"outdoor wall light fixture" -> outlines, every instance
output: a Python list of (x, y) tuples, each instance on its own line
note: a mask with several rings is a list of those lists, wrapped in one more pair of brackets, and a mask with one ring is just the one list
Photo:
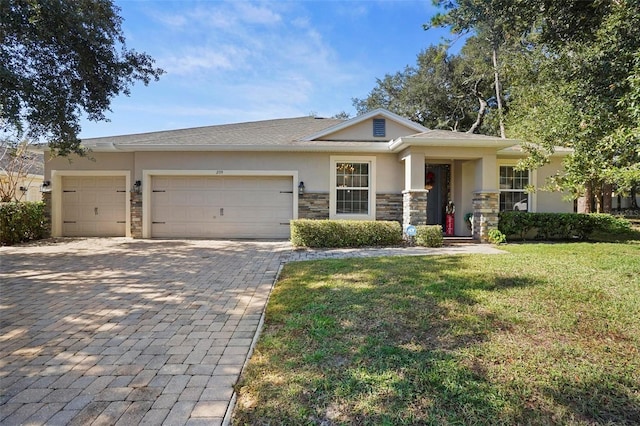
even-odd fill
[(138, 194), (141, 193), (141, 182), (140, 180), (136, 180), (133, 187), (133, 192), (138, 193)]
[(48, 181), (43, 181), (41, 186), (40, 191), (44, 193), (47, 192), (51, 192), (51, 182), (47, 180)]
[(300, 181), (298, 187), (298, 191), (300, 195), (304, 194), (305, 188), (304, 182), (302, 181)]

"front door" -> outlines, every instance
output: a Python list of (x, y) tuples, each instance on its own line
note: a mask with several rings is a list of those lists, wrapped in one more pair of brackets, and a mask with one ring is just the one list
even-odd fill
[(450, 165), (446, 164), (426, 164), (425, 169), (425, 189), (429, 190), (427, 197), (427, 225), (440, 225), (444, 227), (445, 213), (445, 208), (450, 196)]

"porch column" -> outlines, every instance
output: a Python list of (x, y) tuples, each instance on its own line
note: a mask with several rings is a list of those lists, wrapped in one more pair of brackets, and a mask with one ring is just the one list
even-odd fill
[(426, 224), (427, 218), (427, 197), (428, 191), (424, 189), (425, 185), (425, 157), (424, 153), (407, 151), (402, 157), (405, 164), (405, 188), (403, 192), (403, 227), (405, 228), (410, 225), (422, 225)]
[(484, 243), (488, 242), (488, 232), (492, 229), (498, 229), (499, 199), (499, 193), (495, 191), (475, 191), (473, 199), (473, 238), (479, 240)]
[(407, 190), (403, 191), (403, 229), (410, 225), (425, 225), (427, 221), (427, 198), (428, 190), (422, 189), (417, 189), (413, 190)]
[(131, 209), (130, 207), (131, 215), (131, 237), (137, 239), (142, 238), (142, 194), (132, 191), (130, 193), (131, 199), (130, 197)]

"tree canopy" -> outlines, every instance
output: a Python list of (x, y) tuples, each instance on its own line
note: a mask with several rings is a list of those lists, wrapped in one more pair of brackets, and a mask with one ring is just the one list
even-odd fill
[(129, 95), (131, 86), (138, 80), (146, 84), (159, 78), (163, 71), (154, 66), (154, 60), (148, 55), (127, 48), (121, 26), (122, 21), (118, 8), (109, 0), (0, 0), (0, 125), (5, 132), (14, 131), (33, 140), (47, 140), (51, 149), (62, 155), (83, 152), (77, 135), (80, 131), (80, 120), (83, 114), (90, 120), (98, 121), (106, 119), (105, 112), (109, 110), (112, 98), (120, 94)]
[[(571, 148), (573, 152), (566, 157), (564, 171), (549, 182), (549, 187), (572, 192), (575, 197), (586, 194), (588, 210), (591, 199), (609, 201), (612, 185), (620, 191), (630, 192), (640, 184), (640, 39), (637, 35), (640, 27), (640, 3), (636, 0), (588, 0), (569, 2), (550, 0), (432, 0), (442, 11), (425, 24), (425, 30), (435, 26), (449, 27), (454, 34), (471, 34), (458, 54), (448, 53), (447, 45), (431, 46), (418, 55), (418, 65), (379, 80), (367, 98), (353, 100), (359, 114), (380, 105), (430, 127), (477, 131), (520, 139), (530, 155), (520, 166), (532, 169), (545, 163), (558, 146)], [(481, 126), (471, 126), (473, 115), (480, 120)], [(474, 86), (479, 89), (476, 97), (472, 96)]]

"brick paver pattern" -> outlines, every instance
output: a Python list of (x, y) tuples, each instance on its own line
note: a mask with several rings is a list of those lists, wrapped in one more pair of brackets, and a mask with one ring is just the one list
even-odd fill
[(0, 424), (102, 425), (163, 424), (221, 424), (256, 331), (273, 282), (285, 255), (292, 252), (286, 242), (174, 241), (142, 241), (116, 238), (64, 240), (26, 246), (1, 248), (0, 257)]
[(130, 425), (137, 424), (160, 425), (218, 425), (228, 421), (233, 390), (252, 347), (272, 285), (282, 264), (287, 261), (342, 257), (445, 254), (498, 251), (486, 246), (451, 247), (438, 250), (417, 248), (348, 250), (292, 250), (288, 242), (176, 240), (161, 241), (118, 238), (53, 239), (21, 246), (0, 248), (0, 425)]

